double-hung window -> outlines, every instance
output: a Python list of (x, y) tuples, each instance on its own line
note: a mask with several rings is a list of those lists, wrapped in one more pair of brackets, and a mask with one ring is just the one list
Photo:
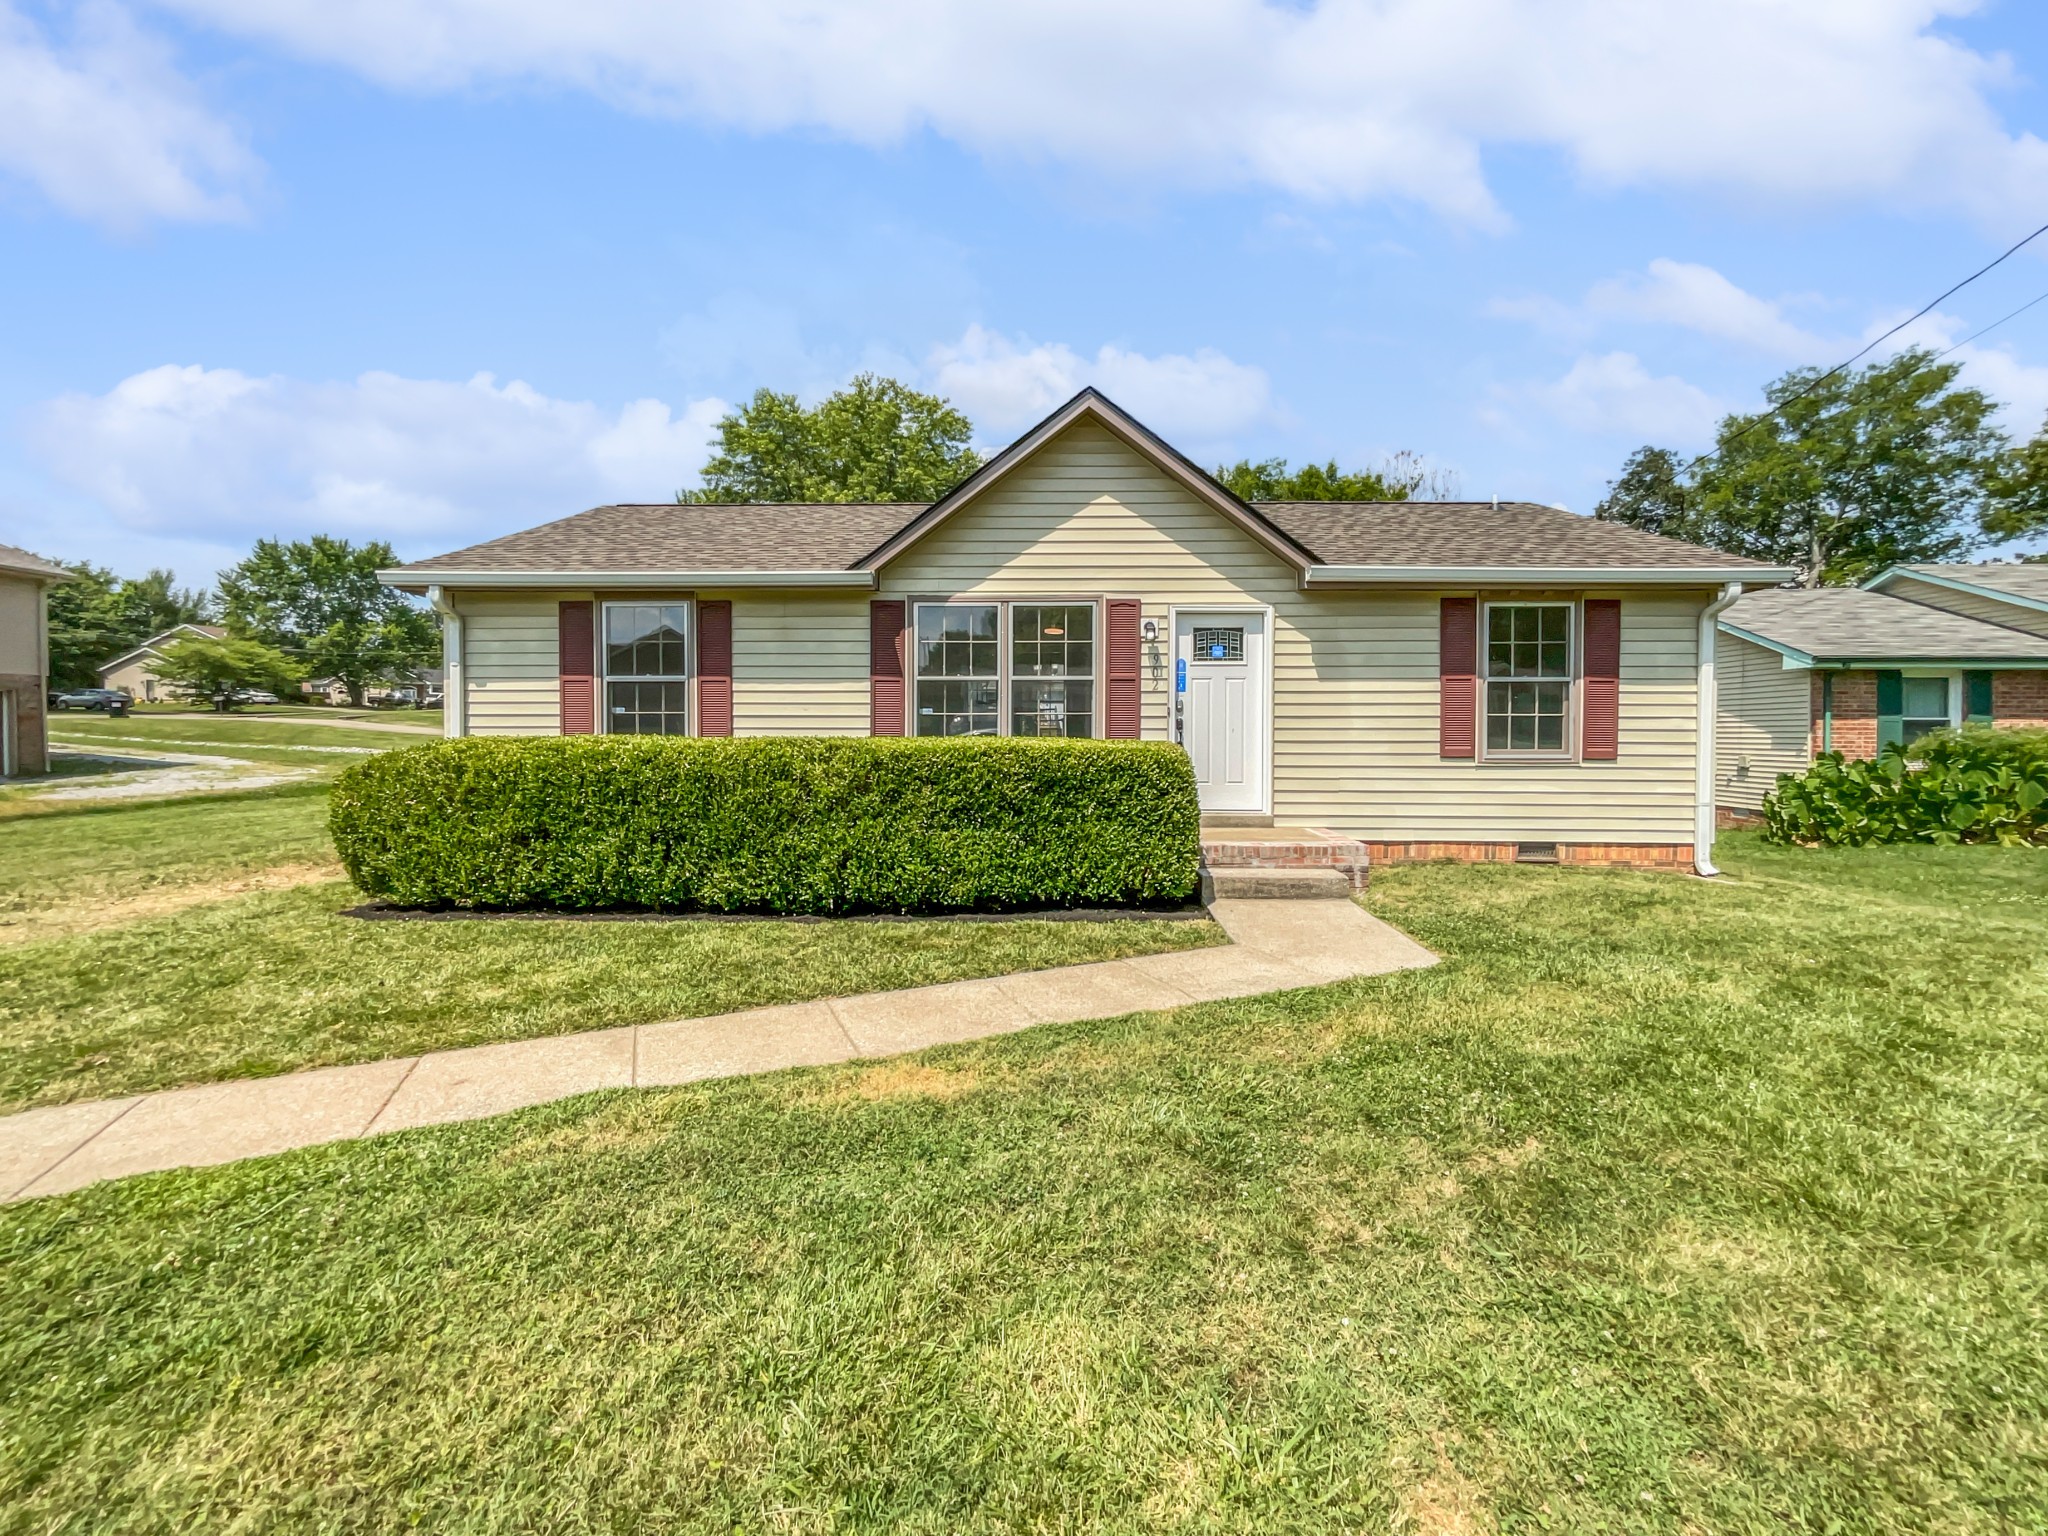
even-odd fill
[(928, 602), (915, 605), (913, 731), (920, 736), (991, 735), (1090, 737), (1095, 735), (1097, 605), (1092, 603)]
[(1955, 722), (1952, 698), (1952, 679), (1945, 675), (1906, 675), (1901, 680), (1901, 740), (1910, 743), (1931, 732), (1951, 727)]
[(1571, 750), (1571, 698), (1573, 671), (1573, 606), (1569, 603), (1489, 603), (1485, 609), (1485, 741), (1487, 756), (1566, 756)]
[(604, 606), (604, 730), (618, 734), (685, 735), (689, 728), (689, 606), (684, 603), (609, 603)]

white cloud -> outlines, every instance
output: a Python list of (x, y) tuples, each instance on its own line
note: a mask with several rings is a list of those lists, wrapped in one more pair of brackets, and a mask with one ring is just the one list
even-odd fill
[(925, 364), (934, 388), (960, 406), (980, 428), (1006, 437), (1046, 414), (1085, 385), (1092, 384), (1160, 433), (1205, 451), (1266, 418), (1272, 413), (1271, 383), (1264, 371), (1205, 348), (1192, 353), (1150, 356), (1105, 344), (1089, 359), (1062, 343), (1036, 344), (1014, 341), (977, 325), (970, 325), (958, 342), (933, 348)]
[(423, 553), (499, 534), (611, 500), (663, 500), (696, 478), (723, 401), (697, 400), (678, 414), (661, 401), (642, 398), (610, 413), (591, 403), (551, 399), (518, 380), (502, 385), (482, 372), (466, 382), (411, 379), (374, 371), (349, 382), (318, 383), (167, 364), (129, 377), (103, 395), (67, 395), (47, 404), (31, 422), (31, 446), (54, 475), (96, 501), (121, 528), (160, 538), (200, 538), (218, 544), (323, 531), (356, 538), (389, 537), (405, 552)]
[(1811, 361), (1832, 350), (1832, 344), (1786, 319), (1780, 304), (1749, 293), (1709, 266), (1661, 258), (1651, 261), (1646, 274), (1614, 278), (1595, 284), (1585, 302), (1590, 314), (1669, 324), (1787, 358)]
[(105, 3), (83, 6), (68, 45), (61, 47), (6, 0), (0, 0), (0, 172), (25, 180), (68, 213), (115, 228), (129, 229), (153, 219), (216, 220), (241, 216), (240, 190), (253, 178), (256, 164), (236, 133), (209, 112), (175, 71), (162, 44), (137, 32), (125, 12)]
[(1569, 429), (1592, 434), (1624, 435), (1643, 440), (1686, 443), (1704, 440), (1727, 407), (1707, 392), (1676, 376), (1653, 376), (1633, 353), (1617, 351), (1599, 355), (1583, 354), (1561, 379), (1500, 392), (1503, 401), (1527, 401)]
[(1750, 294), (1712, 267), (1657, 257), (1643, 273), (1624, 274), (1594, 283), (1581, 304), (1572, 305), (1544, 296), (1493, 300), (1485, 311), (1494, 317), (1525, 321), (1550, 333), (1584, 337), (1617, 320), (1674, 326), (1788, 360), (1815, 362), (1839, 349), (1840, 345), (1806, 330), (1785, 317), (1783, 303)]
[(417, 91), (503, 81), (583, 89), (631, 111), (681, 116), (755, 132), (810, 128), (877, 145), (928, 130), (979, 151), (1204, 185), (1261, 185), (1321, 199), (1404, 198), (1481, 226), (1503, 222), (1482, 165), (1490, 149), (1554, 149), (1595, 185), (1712, 189), (1797, 203), (1819, 198), (1965, 210), (1999, 231), (2048, 193), (2048, 143), (2005, 127), (1991, 103), (2011, 69), (1937, 29), (1979, 0), (1338, 0), (1303, 7), (1258, 0), (1042, 0), (1023, 6), (972, 0), (670, 0), (408, 0), (157, 0), (184, 16)]

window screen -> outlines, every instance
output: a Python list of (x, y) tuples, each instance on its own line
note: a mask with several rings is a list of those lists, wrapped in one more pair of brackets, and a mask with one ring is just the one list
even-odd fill
[(1010, 608), (1011, 648), (1011, 735), (1092, 737), (1095, 663), (1094, 605), (1018, 605)]
[(995, 604), (921, 604), (917, 606), (915, 732), (919, 736), (1000, 735), (1000, 672), (999, 609)]
[(1571, 654), (1571, 607), (1566, 604), (1493, 604), (1487, 610), (1486, 677), (1486, 743), (1489, 753), (1564, 753), (1567, 749)]
[(680, 735), (688, 732), (687, 604), (607, 604), (604, 611), (606, 730), (612, 733)]
[(1902, 740), (1909, 743), (1933, 731), (1947, 728), (1951, 724), (1950, 695), (1950, 679), (1946, 677), (1909, 676), (1902, 679)]

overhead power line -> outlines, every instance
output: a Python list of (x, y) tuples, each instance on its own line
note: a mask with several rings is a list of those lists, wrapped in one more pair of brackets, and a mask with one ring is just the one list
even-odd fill
[(2048, 299), (2048, 292), (2044, 292), (2023, 305), (1958, 341), (1937, 355), (1937, 359), (1945, 357), (1994, 330), (2035, 306)]
[[(2048, 231), (2048, 224), (2043, 224), (2018, 241), (1994, 259), (1953, 285), (1914, 313), (1871, 341), (1851, 356), (1810, 381), (1803, 389), (1754, 418), (1730, 440), (1699, 456), (1686, 466), (1686, 473), (1690, 473), (1764, 425), (1850, 367), (1888, 340), (1931, 312), (1945, 301), (1994, 269)], [(2014, 316), (2009, 315), (1976, 333), (1980, 335)], [(2012, 314), (2022, 313), (2031, 304)]]

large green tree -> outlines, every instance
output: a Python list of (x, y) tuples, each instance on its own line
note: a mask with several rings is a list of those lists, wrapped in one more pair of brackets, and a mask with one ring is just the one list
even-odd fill
[(96, 686), (99, 666), (176, 625), (203, 619), (208, 609), (205, 593), (176, 589), (171, 571), (153, 570), (141, 578), (119, 578), (110, 570), (86, 562), (64, 566), (75, 579), (50, 587), (48, 598), (50, 676), (53, 686), (70, 689)]
[(1426, 499), (1442, 499), (1450, 489), (1444, 478), (1427, 467), (1418, 455), (1406, 452), (1395, 454), (1378, 468), (1342, 470), (1335, 460), (1292, 468), (1285, 459), (1277, 458), (1254, 462), (1247, 459), (1214, 470), (1214, 478), (1245, 502), (1304, 501), (1402, 501), (1426, 492)]
[(746, 406), (719, 421), (717, 450), (704, 467), (701, 489), (678, 492), (677, 501), (713, 503), (762, 502), (933, 502), (980, 466), (968, 418), (942, 398), (917, 392), (892, 379), (863, 374), (815, 407), (804, 408), (795, 396), (761, 389)]
[(218, 711), (231, 709), (235, 692), (244, 689), (265, 689), (285, 696), (295, 689), (300, 676), (298, 661), (283, 652), (250, 638), (191, 636), (165, 646), (154, 669), (159, 680), (198, 699), (211, 700)]
[(1694, 465), (1683, 465), (1667, 450), (1646, 447), (1632, 455), (1594, 514), (1800, 570), (1804, 584), (1854, 583), (1894, 563), (1954, 560), (1997, 532), (1998, 510), (2011, 501), (2009, 441), (1995, 422), (1996, 404), (1980, 391), (1956, 384), (1960, 366), (1917, 348), (1866, 367), (1828, 375), (1812, 369), (1792, 370), (1766, 389), (1769, 411), (1724, 417), (1712, 453)]
[(369, 684), (402, 678), (439, 662), (440, 651), (436, 627), (428, 614), (407, 596), (379, 583), (375, 572), (398, 563), (390, 545), (378, 540), (358, 546), (323, 534), (301, 541), (259, 540), (250, 555), (219, 577), (223, 620), (238, 637), (256, 639), (293, 657), (301, 678), (338, 678), (347, 688), (352, 702), (360, 706)]

